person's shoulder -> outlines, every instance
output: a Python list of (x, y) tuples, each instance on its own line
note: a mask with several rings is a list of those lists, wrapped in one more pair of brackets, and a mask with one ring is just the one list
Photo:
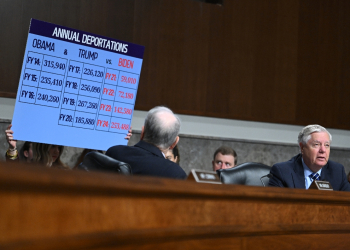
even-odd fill
[(300, 154), (297, 155), (293, 157), (289, 160), (284, 162), (280, 162), (273, 165), (274, 166), (279, 167), (294, 166), (294, 163), (299, 160), (300, 156)]
[(123, 151), (130, 149), (128, 148), (132, 148), (130, 146), (120, 145), (117, 145), (113, 146), (108, 149), (107, 148), (106, 155), (110, 155), (111, 154), (125, 152)]
[(341, 164), (337, 162), (329, 160), (328, 163), (328, 164), (331, 168), (342, 169), (345, 167)]
[(168, 174), (172, 177), (180, 179), (185, 179), (187, 176), (185, 172), (178, 164), (173, 162), (169, 160), (164, 158), (164, 160), (162, 159), (163, 163), (164, 161), (164, 166), (162, 167), (165, 167)]
[(123, 148), (125, 146), (119, 145), (114, 145), (116, 146), (112, 146), (106, 150), (108, 151), (106, 152), (111, 151), (115, 150), (119, 148)]
[(161, 156), (161, 152), (159, 148), (154, 145), (143, 140), (141, 140), (133, 146), (136, 148), (142, 150), (144, 150), (156, 155)]
[(111, 147), (106, 151), (110, 150), (123, 149), (130, 147), (129, 146), (121, 145), (120, 145), (116, 145)]

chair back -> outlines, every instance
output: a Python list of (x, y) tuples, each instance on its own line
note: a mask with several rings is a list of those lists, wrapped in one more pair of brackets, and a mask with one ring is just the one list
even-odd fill
[(269, 178), (260, 178), (269, 174), (271, 167), (261, 163), (249, 162), (248, 163), (244, 163), (232, 168), (227, 169), (223, 169), (217, 170), (219, 176), (222, 183), (227, 184), (238, 184), (243, 185), (260, 186), (264, 186), (261, 181), (263, 181), (266, 187), (268, 184)]
[(126, 163), (119, 161), (104, 154), (94, 151), (86, 154), (84, 158), (82, 163), (78, 166), (78, 170), (79, 169), (87, 171), (102, 171), (115, 172), (120, 173), (126, 175), (132, 175), (132, 171), (130, 165)]

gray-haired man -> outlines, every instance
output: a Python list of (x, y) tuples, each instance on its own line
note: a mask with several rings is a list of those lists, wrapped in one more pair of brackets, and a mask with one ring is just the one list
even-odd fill
[(117, 146), (110, 147), (105, 154), (120, 161), (130, 164), (133, 174), (138, 175), (144, 175), (171, 178), (182, 179), (186, 178), (186, 174), (180, 166), (173, 162), (166, 159), (165, 154), (171, 149), (175, 147), (179, 140), (180, 120), (171, 110), (165, 107), (159, 106), (150, 110), (147, 115), (141, 133), (141, 140), (133, 147), (117, 145)]
[(330, 133), (323, 127), (319, 125), (308, 125), (302, 129), (298, 137), (298, 142), (301, 153), (286, 162), (278, 163), (272, 167), (270, 172), (272, 175), (269, 182), (269, 186), (296, 188), (308, 189), (314, 180), (324, 180), (330, 182), (334, 190), (343, 191), (350, 191), (350, 185), (347, 180), (343, 165), (329, 160), (330, 148), (332, 137)]

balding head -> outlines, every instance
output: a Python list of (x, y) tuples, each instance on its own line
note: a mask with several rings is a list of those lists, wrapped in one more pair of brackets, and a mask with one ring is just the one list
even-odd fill
[(167, 108), (162, 106), (158, 106), (150, 110), (146, 116), (142, 138), (143, 140), (156, 146), (162, 150), (168, 149), (177, 141), (177, 137), (179, 133), (180, 129), (180, 120), (171, 110)]

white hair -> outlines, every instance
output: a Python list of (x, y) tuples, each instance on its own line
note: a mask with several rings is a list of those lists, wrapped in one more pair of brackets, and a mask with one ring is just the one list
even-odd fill
[[(175, 142), (180, 130), (181, 122), (178, 116), (175, 115), (169, 108), (162, 106), (157, 106), (149, 111), (146, 117), (144, 125), (144, 136), (143, 140), (156, 146), (162, 149), (167, 149)], [(174, 121), (165, 120), (160, 114), (162, 113), (166, 113), (170, 114), (174, 116)]]
[(332, 141), (332, 137), (330, 133), (323, 127), (319, 125), (315, 124), (316, 125), (309, 125), (303, 128), (299, 134), (298, 137), (298, 146), (301, 143), (305, 145), (310, 139), (311, 138), (311, 134), (317, 132), (327, 132), (329, 136), (330, 140), (330, 144)]

